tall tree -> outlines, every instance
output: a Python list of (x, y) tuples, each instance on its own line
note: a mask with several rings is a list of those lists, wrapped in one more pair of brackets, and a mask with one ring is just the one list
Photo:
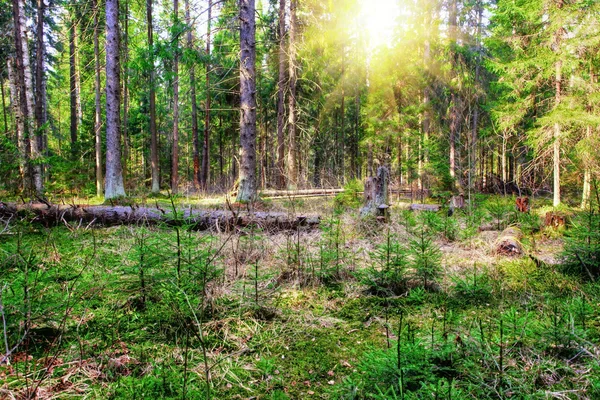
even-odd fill
[(285, 186), (285, 136), (284, 132), (285, 126), (284, 122), (285, 112), (285, 95), (286, 65), (285, 34), (286, 33), (285, 22), (285, 16), (286, 0), (279, 0), (279, 15), (278, 28), (279, 40), (278, 63), (279, 67), (278, 76), (277, 120), (277, 155), (276, 178), (276, 186), (282, 190)]
[(179, 32), (179, 19), (178, 15), (179, 7), (179, 0), (173, 0), (173, 37), (174, 53), (173, 72), (174, 76), (173, 89), (173, 143), (172, 154), (171, 187), (172, 193), (178, 193), (179, 179), (178, 173), (179, 167), (179, 48), (178, 44)]
[(106, 168), (105, 199), (110, 199), (125, 196), (122, 172), (121, 161), (120, 124), (120, 77), (119, 54), (119, 7), (118, 0), (106, 0), (106, 113)]
[(77, 47), (77, 19), (74, 11), (69, 11), (69, 64), (70, 100), (70, 128), (71, 150), (72, 155), (75, 159), (77, 155), (78, 128), (80, 120), (79, 117), (80, 102), (79, 97), (79, 86)]
[(210, 60), (211, 54), (211, 30), (212, 8), (212, 0), (208, 0), (207, 38), (206, 43), (206, 64), (205, 79), (206, 85), (205, 89), (206, 93), (205, 110), (204, 133), (202, 164), (202, 169), (200, 182), (200, 186), (205, 190), (207, 189), (210, 164), (209, 154), (210, 122), (210, 107), (211, 103), (210, 82), (210, 74), (211, 64)]
[(237, 202), (250, 202), (256, 199), (257, 190), (256, 183), (256, 72), (255, 68), (256, 58), (255, 0), (240, 0), (240, 84), (240, 142), (241, 146), (240, 153), (239, 184), (237, 196)]
[(35, 112), (36, 128), (38, 132), (38, 146), (42, 151), (45, 146), (46, 128), (45, 130), (46, 118), (46, 102), (45, 79), (44, 64), (46, 49), (44, 38), (44, 25), (46, 10), (44, 0), (37, 0), (37, 13), (36, 36), (36, 57), (35, 90)]
[(297, 63), (296, 59), (297, 55), (297, 37), (297, 17), (296, 13), (297, 5), (297, 0), (290, 0), (290, 17), (289, 40), (289, 81), (288, 130), (288, 147), (287, 168), (288, 188), (296, 188), (298, 184), (297, 142), (297, 111), (296, 106), (297, 84)]
[(99, 25), (99, 15), (100, 9), (98, 5), (99, 0), (94, 0), (94, 49), (95, 71), (94, 89), (95, 93), (95, 115), (94, 122), (95, 144), (95, 156), (96, 178), (96, 195), (100, 198), (103, 194), (102, 152), (101, 123), (101, 87), (100, 64), (99, 35), (100, 28)]
[(159, 162), (158, 147), (158, 139), (156, 121), (156, 113), (155, 74), (154, 55), (153, 32), (153, 13), (152, 0), (147, 0), (146, 3), (147, 25), (147, 33), (149, 64), (149, 123), (151, 139), (151, 161), (151, 193), (158, 193), (160, 190)]
[[(26, 185), (26, 188), (31, 187), (37, 196), (43, 196), (43, 184), (38, 134), (35, 128), (33, 115), (34, 111), (34, 93), (27, 32), (27, 19), (25, 13), (25, 0), (13, 0), (14, 33), (15, 37), (16, 59), (16, 68), (18, 76), (18, 90), (20, 95), (19, 100), (24, 123), (24, 136), (26, 145), (28, 148), (31, 185)], [(27, 159), (27, 148), (26, 151), (25, 159)]]
[[(193, 181), (196, 188), (200, 187), (200, 169), (199, 146), (198, 121), (196, 92), (195, 61), (193, 58), (189, 65), (189, 80), (191, 101), (191, 120), (193, 148)], [(194, 29), (195, 24), (192, 20), (190, 12), (190, 0), (185, 0), (185, 16), (187, 28), (187, 47), (190, 53), (192, 53), (194, 48)]]

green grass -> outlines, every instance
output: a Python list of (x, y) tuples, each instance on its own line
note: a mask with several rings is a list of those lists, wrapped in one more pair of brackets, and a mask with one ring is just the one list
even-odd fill
[[(1, 397), (24, 397), (36, 387), (39, 396), (70, 398), (306, 399), (546, 398), (550, 397), (593, 398), (600, 396), (599, 351), (595, 344), (600, 338), (599, 285), (562, 272), (561, 265), (534, 263), (530, 258), (505, 258), (492, 255), (483, 238), (468, 246), (445, 239), (432, 243), (464, 252), (450, 258), (442, 251), (440, 275), (432, 276), (437, 285), (424, 288), (413, 269), (415, 255), (407, 249), (423, 223), (431, 233), (443, 235), (448, 226), (443, 217), (395, 215), (386, 229), (368, 232), (356, 228), (356, 217), (344, 214), (323, 223), (322, 232), (288, 236), (284, 233), (272, 236), (250, 231), (233, 236), (181, 231), (178, 247), (175, 229), (163, 227), (125, 227), (69, 230), (65, 227), (47, 228), (20, 222), (0, 237), (0, 281), (9, 347), (19, 342), (27, 326), (30, 334), (11, 357), (11, 365), (0, 365)], [(403, 294), (374, 291), (357, 279), (365, 270), (372, 274), (401, 262)], [(529, 218), (517, 223), (530, 225), (526, 246), (547, 249), (544, 235)], [(468, 213), (458, 213), (452, 223), (464, 228), (473, 222)], [(404, 255), (395, 258), (396, 242)]]

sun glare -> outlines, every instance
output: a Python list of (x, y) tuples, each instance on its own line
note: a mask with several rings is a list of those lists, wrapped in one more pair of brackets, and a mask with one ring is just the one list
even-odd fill
[(363, 0), (362, 15), (363, 25), (368, 34), (371, 47), (380, 47), (390, 42), (393, 32), (401, 13), (400, 0)]

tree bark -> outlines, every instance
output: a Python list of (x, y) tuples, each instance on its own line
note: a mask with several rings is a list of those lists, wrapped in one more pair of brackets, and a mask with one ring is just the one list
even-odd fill
[(152, 1), (154, 0), (146, 0), (147, 26), (147, 35), (149, 55), (149, 63), (150, 67), (149, 76), (149, 126), (151, 137), (151, 192), (155, 194), (160, 191), (159, 162), (158, 151), (158, 140), (156, 122), (156, 106), (155, 83), (154, 53), (153, 42)]
[(120, 137), (120, 78), (119, 55), (119, 22), (118, 15), (119, 9), (118, 0), (106, 0), (106, 145), (107, 149), (106, 160), (106, 172), (105, 199), (110, 199), (118, 197), (125, 196), (121, 164)]
[(276, 185), (278, 189), (282, 189), (286, 186), (285, 177), (285, 138), (284, 133), (285, 125), (284, 121), (285, 113), (285, 92), (286, 70), (286, 65), (285, 36), (286, 32), (285, 25), (285, 14), (286, 0), (279, 0), (279, 51), (278, 55), (279, 59), (278, 91), (277, 108), (277, 175)]
[(205, 191), (208, 187), (208, 181), (210, 165), (209, 152), (210, 124), (210, 109), (211, 105), (210, 82), (210, 74), (211, 64), (210, 60), (211, 52), (211, 29), (212, 7), (212, 0), (208, 0), (208, 14), (207, 31), (206, 52), (207, 60), (206, 64), (205, 81), (206, 98), (205, 107), (205, 119), (203, 148), (202, 165), (202, 170), (200, 182), (200, 185)]
[(77, 59), (76, 54), (77, 50), (76, 45), (76, 19), (72, 10), (69, 14), (69, 64), (70, 100), (70, 128), (71, 154), (73, 159), (77, 158), (78, 125), (79, 121), (78, 114), (77, 66)]
[(103, 196), (103, 184), (102, 161), (102, 149), (101, 126), (101, 89), (99, 37), (100, 32), (99, 21), (99, 12), (100, 12), (98, 0), (94, 0), (94, 47), (95, 69), (95, 83), (94, 87), (95, 91), (95, 117), (94, 121), (95, 143), (95, 156), (96, 178), (96, 194), (99, 198)]
[[(200, 169), (198, 119), (196, 89), (195, 65), (195, 61), (191, 61), (189, 65), (190, 94), (191, 98), (191, 121), (193, 148), (193, 181), (196, 188), (200, 188)], [(185, 16), (187, 28), (187, 46), (190, 52), (192, 52), (194, 48), (194, 34), (195, 25), (191, 18), (190, 9), (190, 0), (185, 0)]]
[(23, 108), (19, 106), (20, 102), (20, 96), (18, 78), (14, 58), (9, 57), (7, 61), (7, 66), (9, 81), (10, 102), (15, 123), (14, 124), (15, 134), (19, 155), (18, 159), (19, 163), (19, 172), (21, 179), (21, 184), (23, 189), (28, 188), (28, 173), (27, 169), (28, 149), (25, 133), (25, 124), (24, 117), (22, 113)]
[(48, 226), (69, 223), (78, 226), (84, 226), (100, 225), (105, 226), (146, 224), (150, 225), (165, 224), (171, 226), (184, 226), (193, 230), (213, 230), (219, 232), (256, 225), (268, 232), (274, 233), (282, 230), (309, 229), (317, 228), (320, 222), (320, 216), (310, 215), (291, 216), (287, 213), (271, 212), (236, 212), (221, 210), (215, 211), (205, 210), (180, 209), (175, 212), (158, 208), (119, 206), (84, 206), (58, 205), (37, 203), (31, 204), (24, 204), (4, 203), (0, 202), (0, 218), (10, 218), (15, 216), (24, 217), (35, 214), (34, 220)]
[[(554, 125), (553, 162), (553, 206), (555, 207), (559, 206), (561, 202), (560, 181), (560, 143), (561, 129), (560, 125), (557, 121)], [(561, 100), (561, 76), (562, 62), (558, 60), (555, 65), (555, 85), (556, 89), (555, 98), (555, 105), (557, 108)]]
[[(17, 59), (16, 65), (18, 73), (20, 100), (25, 130), (24, 134), (29, 148), (29, 170), (31, 171), (31, 186), (37, 196), (43, 196), (43, 186), (38, 135), (35, 127), (33, 115), (34, 111), (34, 98), (33, 83), (29, 51), (25, 10), (25, 4), (24, 0), (13, 0), (13, 10)], [(27, 190), (30, 185), (26, 185)]]
[(296, 108), (297, 80), (297, 70), (296, 61), (297, 51), (296, 47), (297, 19), (296, 12), (297, 4), (297, 0), (290, 0), (290, 17), (289, 40), (289, 87), (288, 130), (288, 145), (287, 168), (288, 188), (292, 189), (297, 188), (298, 182), (297, 153), (297, 145), (296, 141), (297, 129), (297, 112)]
[(46, 106), (46, 98), (44, 68), (45, 54), (44, 29), (45, 11), (46, 9), (44, 0), (37, 0), (37, 14), (36, 37), (36, 46), (37, 50), (36, 59), (35, 101), (35, 115), (39, 149), (43, 152), (46, 133), (45, 125), (46, 121), (46, 114), (45, 110)]
[[(179, 179), (178, 173), (179, 171), (179, 48), (178, 44), (179, 33), (174, 29), (174, 37), (173, 39), (175, 48), (174, 53), (173, 71), (174, 75), (173, 90), (173, 136), (171, 168), (171, 192), (175, 194), (178, 193)], [(173, 13), (175, 29), (179, 29), (178, 25), (179, 19), (178, 13), (179, 9), (179, 0), (173, 0)]]
[(240, 46), (241, 50), (240, 71), (240, 142), (241, 146), (240, 155), (239, 184), (237, 196), (237, 202), (253, 202), (256, 198), (256, 79), (256, 73), (255, 69), (256, 59), (255, 10), (255, 0), (240, 0)]
[(123, 51), (123, 57), (124, 57), (122, 65), (123, 69), (123, 109), (122, 132), (123, 149), (122, 160), (122, 171), (125, 181), (127, 181), (130, 152), (130, 145), (128, 128), (129, 112), (129, 30), (129, 0), (125, 0), (124, 30)]

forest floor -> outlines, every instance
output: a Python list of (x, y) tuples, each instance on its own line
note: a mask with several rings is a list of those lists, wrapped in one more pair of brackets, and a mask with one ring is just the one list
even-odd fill
[[(267, 234), (251, 227), (235, 233), (191, 232), (181, 228), (132, 226), (86, 229), (63, 226), (46, 228), (25, 221), (13, 222), (0, 234), (0, 272), (3, 349), (12, 350), (9, 365), (0, 365), (0, 398), (71, 398), (118, 399), (153, 398), (226, 399), (344, 399), (524, 398), (591, 399), (600, 398), (600, 291), (598, 285), (566, 271), (561, 262), (567, 230), (543, 227), (541, 216), (548, 207), (540, 200), (528, 215), (514, 213), (514, 199), (480, 197), (476, 199), (474, 209), (461, 211), (449, 218), (445, 211), (413, 213), (394, 205), (389, 224), (359, 217), (353, 198), (284, 199), (262, 204), (266, 209), (299, 213), (317, 213), (323, 216), (319, 230)], [(496, 252), (497, 240), (505, 226), (519, 226), (524, 254), (508, 256)], [(222, 198), (202, 203), (208, 208), (224, 207)], [(491, 225), (497, 229), (480, 231), (479, 227)]]

